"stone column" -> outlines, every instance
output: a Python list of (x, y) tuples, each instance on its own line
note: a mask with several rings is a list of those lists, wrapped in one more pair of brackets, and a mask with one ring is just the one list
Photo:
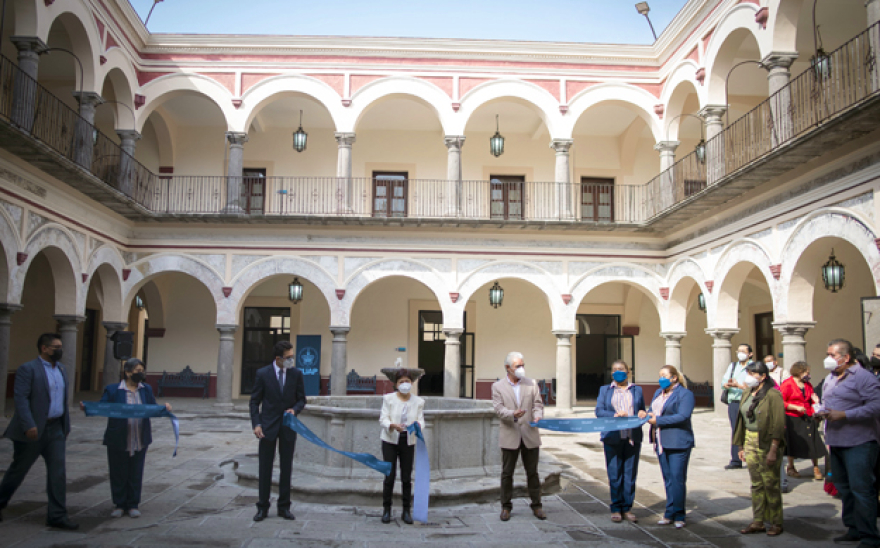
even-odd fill
[(555, 171), (556, 195), (559, 219), (574, 219), (573, 198), (574, 193), (571, 188), (569, 152), (573, 143), (573, 139), (552, 139), (549, 146), (556, 152)]
[(37, 86), (39, 56), (37, 52), (47, 48), (46, 44), (37, 37), (13, 36), (11, 40), (18, 50), (18, 66), (23, 75), (16, 75), (13, 89), (12, 108), (11, 118), (14, 124), (29, 133), (33, 129)]
[(448, 181), (444, 211), (444, 216), (457, 217), (461, 214), (462, 179), (461, 150), (465, 141), (465, 136), (445, 136), (444, 140), (448, 150), (447, 161), (447, 181)]
[(707, 175), (707, 184), (710, 185), (722, 177), (726, 173), (725, 160), (725, 145), (723, 136), (714, 138), (723, 132), (724, 115), (727, 110), (726, 105), (708, 105), (699, 112), (705, 123), (705, 130), (707, 145), (706, 155)]
[(22, 308), (20, 305), (15, 305), (5, 304), (0, 306), (0, 417), (4, 416), (5, 411), (8, 371), (10, 340), (11, 326), (12, 322), (11, 318), (12, 314)]
[(234, 373), (233, 369), (234, 357), (234, 338), (238, 325), (221, 325), (215, 326), (220, 334), (217, 368), (217, 394), (215, 406), (222, 407), (233, 407), (233, 379)]
[(556, 411), (561, 414), (568, 413), (572, 411), (573, 404), (572, 399), (573, 385), (572, 387), (571, 337), (576, 333), (567, 331), (554, 331), (553, 333), (557, 339), (556, 372)]
[[(725, 329), (705, 329), (706, 333), (713, 337), (713, 373), (711, 383), (713, 387), (713, 399), (718, 400), (721, 395), (721, 380), (732, 360), (731, 351), (731, 338), (739, 332), (739, 329)], [(719, 403), (714, 405), (714, 412), (717, 418), (722, 418), (727, 421), (727, 407)]]
[(460, 338), (464, 329), (445, 329), (444, 327), (443, 331), (446, 337), (445, 343), (444, 380), (444, 397), (451, 398), (459, 398), (461, 385), (461, 345)]
[(659, 196), (655, 196), (653, 200), (661, 212), (676, 203), (675, 175), (671, 169), (675, 162), (675, 152), (680, 143), (679, 141), (662, 141), (655, 144), (654, 149), (660, 153), (661, 167), (660, 165), (661, 175), (660, 180)]
[(762, 61), (763, 66), (768, 72), (768, 77), (770, 104), (772, 124), (771, 133), (771, 143), (774, 147), (787, 141), (793, 135), (793, 115), (791, 99), (791, 91), (788, 85), (790, 81), (790, 66), (798, 57), (798, 52), (771, 52)]
[(121, 146), (122, 152), (119, 159), (119, 172), (117, 175), (117, 186), (120, 191), (127, 196), (133, 197), (133, 189), (134, 176), (133, 169), (135, 164), (134, 159), (137, 141), (141, 138), (141, 134), (134, 130), (115, 130), (121, 141)]
[(63, 356), (61, 361), (65, 368), (65, 373), (67, 377), (68, 389), (68, 406), (72, 405), (76, 383), (78, 344), (78, 325), (86, 319), (82, 316), (68, 315), (57, 315), (53, 317), (58, 323), (58, 331), (61, 337), (63, 352)]
[[(353, 198), (352, 177), (352, 146), (356, 139), (355, 133), (336, 133), (335, 135), (338, 145), (337, 178), (337, 191), (336, 196), (338, 213), (355, 213), (352, 202)], [(356, 213), (365, 215), (371, 213), (367, 211), (361, 211), (360, 206)]]
[(873, 55), (873, 70), (870, 74), (873, 90), (880, 89), (880, 27), (873, 27), (876, 23), (880, 22), (880, 0), (866, 0), (865, 4), (867, 13), (867, 24), (869, 28), (869, 41), (871, 49), (871, 55)]
[(347, 334), (350, 330), (350, 327), (340, 326), (331, 326), (330, 330), (333, 335), (331, 363), (331, 375), (330, 394), (333, 396), (345, 396), (347, 392), (347, 384), (346, 380), (347, 370)]
[(79, 105), (79, 113), (80, 117), (76, 121), (76, 126), (74, 144), (74, 161), (87, 170), (91, 170), (95, 144), (93, 135), (94, 129), (94, 120), (96, 107), (105, 101), (97, 92), (82, 92), (76, 91), (72, 93)]
[(666, 365), (672, 365), (681, 372), (684, 373), (681, 360), (681, 339), (686, 336), (686, 332), (661, 332), (659, 335), (665, 339), (666, 355)]
[(243, 149), (244, 145), (248, 140), (248, 134), (240, 132), (227, 132), (226, 137), (229, 144), (228, 165), (227, 173), (226, 206), (223, 213), (232, 214), (241, 214), (245, 211), (241, 206), (243, 179)]
[(816, 322), (774, 322), (773, 326), (782, 336), (783, 358), (782, 366), (788, 369), (795, 363), (799, 361), (806, 361), (805, 344), (806, 346), (805, 335), (808, 330), (816, 325)]
[(120, 360), (114, 359), (113, 350), (114, 344), (111, 338), (118, 331), (124, 331), (128, 325), (127, 323), (112, 322), (102, 322), (106, 332), (106, 337), (105, 352), (103, 368), (103, 384), (106, 385), (120, 380), (120, 371), (121, 367)]

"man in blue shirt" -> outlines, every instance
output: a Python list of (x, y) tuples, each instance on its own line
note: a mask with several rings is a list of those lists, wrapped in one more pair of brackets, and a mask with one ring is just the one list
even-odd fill
[(38, 457), (42, 456), (46, 464), (48, 504), (47, 526), (76, 531), (79, 526), (69, 520), (66, 505), (66, 469), (65, 465), (66, 439), (70, 429), (67, 395), (67, 380), (61, 360), (62, 354), (62, 342), (59, 334), (47, 333), (40, 336), (37, 342), (40, 357), (22, 365), (16, 370), (14, 389), (15, 412), (3, 436), (13, 441), (14, 447), (13, 459), (0, 482), (0, 512), (4, 509)]
[[(744, 392), (747, 388), (744, 381), (747, 375), (746, 367), (752, 362), (753, 350), (749, 344), (740, 344), (737, 349), (737, 357), (735, 362), (731, 363), (721, 381), (722, 386), (728, 390), (728, 414), (732, 433), (735, 427), (740, 408), (740, 403)], [(739, 457), (739, 447), (731, 444), (731, 461), (723, 468), (728, 469), (743, 469), (743, 464)]]

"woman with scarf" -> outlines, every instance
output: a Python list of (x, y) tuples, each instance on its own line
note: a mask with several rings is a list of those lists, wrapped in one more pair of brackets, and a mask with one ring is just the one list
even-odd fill
[[(769, 536), (777, 536), (783, 532), (783, 511), (780, 487), (780, 460), (784, 451), (785, 423), (785, 405), (781, 392), (775, 389), (775, 383), (769, 376), (769, 370), (763, 362), (754, 362), (749, 364), (745, 381), (748, 388), (743, 397), (733, 436), (733, 444), (739, 447), (740, 458), (746, 461), (751, 480), (753, 522), (741, 530), (741, 534), (752, 534), (764, 532)], [(764, 523), (769, 523), (770, 527), (766, 528)]]

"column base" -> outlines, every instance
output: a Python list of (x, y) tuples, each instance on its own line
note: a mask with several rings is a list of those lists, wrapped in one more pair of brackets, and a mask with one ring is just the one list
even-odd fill
[(213, 406), (219, 408), (223, 408), (230, 409), (234, 408), (234, 403), (214, 403)]

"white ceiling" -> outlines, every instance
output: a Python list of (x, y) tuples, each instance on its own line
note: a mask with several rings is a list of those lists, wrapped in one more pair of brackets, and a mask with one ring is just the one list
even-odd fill
[(300, 109), (303, 111), (302, 126), (307, 132), (311, 129), (324, 129), (335, 130), (335, 126), (329, 112), (321, 103), (307, 96), (292, 94), (277, 97), (264, 105), (257, 114), (257, 119), (263, 128), (278, 128), (294, 130), (299, 126)]
[(537, 112), (537, 107), (525, 102), (510, 98), (491, 101), (478, 108), (470, 117), (466, 126), (466, 132), (494, 133), (496, 128), (496, 115), (499, 115), (499, 126), (501, 134), (522, 133), (532, 134), (540, 128), (543, 133), (547, 132), (542, 119)]
[(218, 126), (225, 127), (224, 117), (219, 107), (209, 99), (194, 93), (183, 93), (167, 100), (161, 106), (162, 110), (179, 126)]
[(365, 130), (376, 130), (399, 131), (407, 130), (428, 131), (435, 131), (440, 132), (442, 128), (436, 111), (425, 103), (407, 96), (396, 96), (392, 95), (382, 99), (367, 108), (366, 112), (363, 113), (356, 127), (356, 131)]

